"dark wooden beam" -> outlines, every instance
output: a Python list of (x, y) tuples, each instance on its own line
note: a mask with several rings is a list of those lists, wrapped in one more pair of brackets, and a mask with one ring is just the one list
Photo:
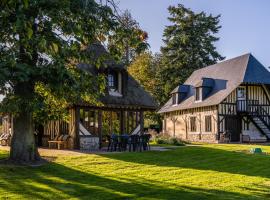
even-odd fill
[(100, 109), (98, 112), (98, 130), (99, 144), (99, 148), (102, 148), (102, 112)]
[(135, 122), (136, 126), (137, 127), (139, 123), (138, 122), (138, 112), (136, 111), (135, 115), (136, 113), (136, 120), (135, 118), (136, 122), (136, 124)]
[(144, 112), (142, 111), (140, 111), (140, 134), (143, 134), (144, 132)]
[(130, 119), (129, 121), (130, 116), (130, 112), (128, 110), (126, 113), (127, 117), (125, 118), (127, 119), (126, 122), (127, 120), (126, 127), (126, 133), (129, 133), (130, 131)]
[(126, 123), (124, 122), (126, 122), (125, 111), (121, 110), (120, 113), (120, 133), (121, 135), (125, 133), (125, 127)]
[(110, 133), (108, 134), (112, 134), (112, 111), (110, 111), (109, 125), (109, 129)]

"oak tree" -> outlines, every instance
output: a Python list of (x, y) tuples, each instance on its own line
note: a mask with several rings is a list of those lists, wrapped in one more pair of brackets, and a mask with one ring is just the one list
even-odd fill
[(97, 41), (100, 37), (106, 37), (109, 32), (114, 29), (116, 21), (114, 15), (110, 6), (99, 3), (93, 0), (0, 0), (0, 93), (6, 95), (0, 106), (1, 112), (12, 113), (14, 126), (14, 131), (11, 142), (10, 159), (17, 161), (24, 162), (34, 161), (39, 159), (39, 155), (34, 140), (34, 121), (49, 119), (59, 116), (66, 107), (71, 104), (83, 100), (91, 103), (95, 103), (97, 97), (104, 88), (104, 79), (100, 76), (93, 76), (88, 73), (77, 68), (79, 62), (89, 63), (94, 62), (87, 50), (87, 46), (92, 43)]

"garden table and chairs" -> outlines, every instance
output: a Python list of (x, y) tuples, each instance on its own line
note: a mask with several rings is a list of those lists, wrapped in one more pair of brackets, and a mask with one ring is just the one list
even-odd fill
[(125, 151), (140, 151), (145, 150), (143, 151), (150, 150), (150, 140), (151, 136), (150, 134), (136, 135), (129, 135), (125, 134), (121, 135), (113, 134), (107, 136), (108, 144), (107, 151), (112, 151), (110, 152), (116, 151), (120, 151), (118, 152)]

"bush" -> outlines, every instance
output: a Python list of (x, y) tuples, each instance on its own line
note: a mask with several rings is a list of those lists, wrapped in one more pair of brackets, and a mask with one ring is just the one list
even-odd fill
[(183, 141), (180, 139), (172, 137), (168, 137), (160, 136), (161, 137), (157, 137), (154, 139), (154, 143), (159, 144), (165, 144), (177, 146), (183, 146), (188, 142)]

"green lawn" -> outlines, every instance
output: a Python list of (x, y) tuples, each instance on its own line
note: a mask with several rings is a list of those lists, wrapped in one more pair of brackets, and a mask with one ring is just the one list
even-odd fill
[[(254, 155), (247, 153), (252, 146), (244, 145), (199, 145), (195, 146), (180, 147), (171, 151), (163, 152), (120, 153), (97, 155), (85, 154), (87, 155), (60, 156), (56, 157), (52, 163), (38, 167), (26, 167), (0, 166), (0, 199), (103, 199), (215, 199), (270, 199), (270, 155)], [(263, 151), (270, 152), (270, 146), (263, 146)], [(7, 156), (7, 152), (0, 151), (0, 158)]]

